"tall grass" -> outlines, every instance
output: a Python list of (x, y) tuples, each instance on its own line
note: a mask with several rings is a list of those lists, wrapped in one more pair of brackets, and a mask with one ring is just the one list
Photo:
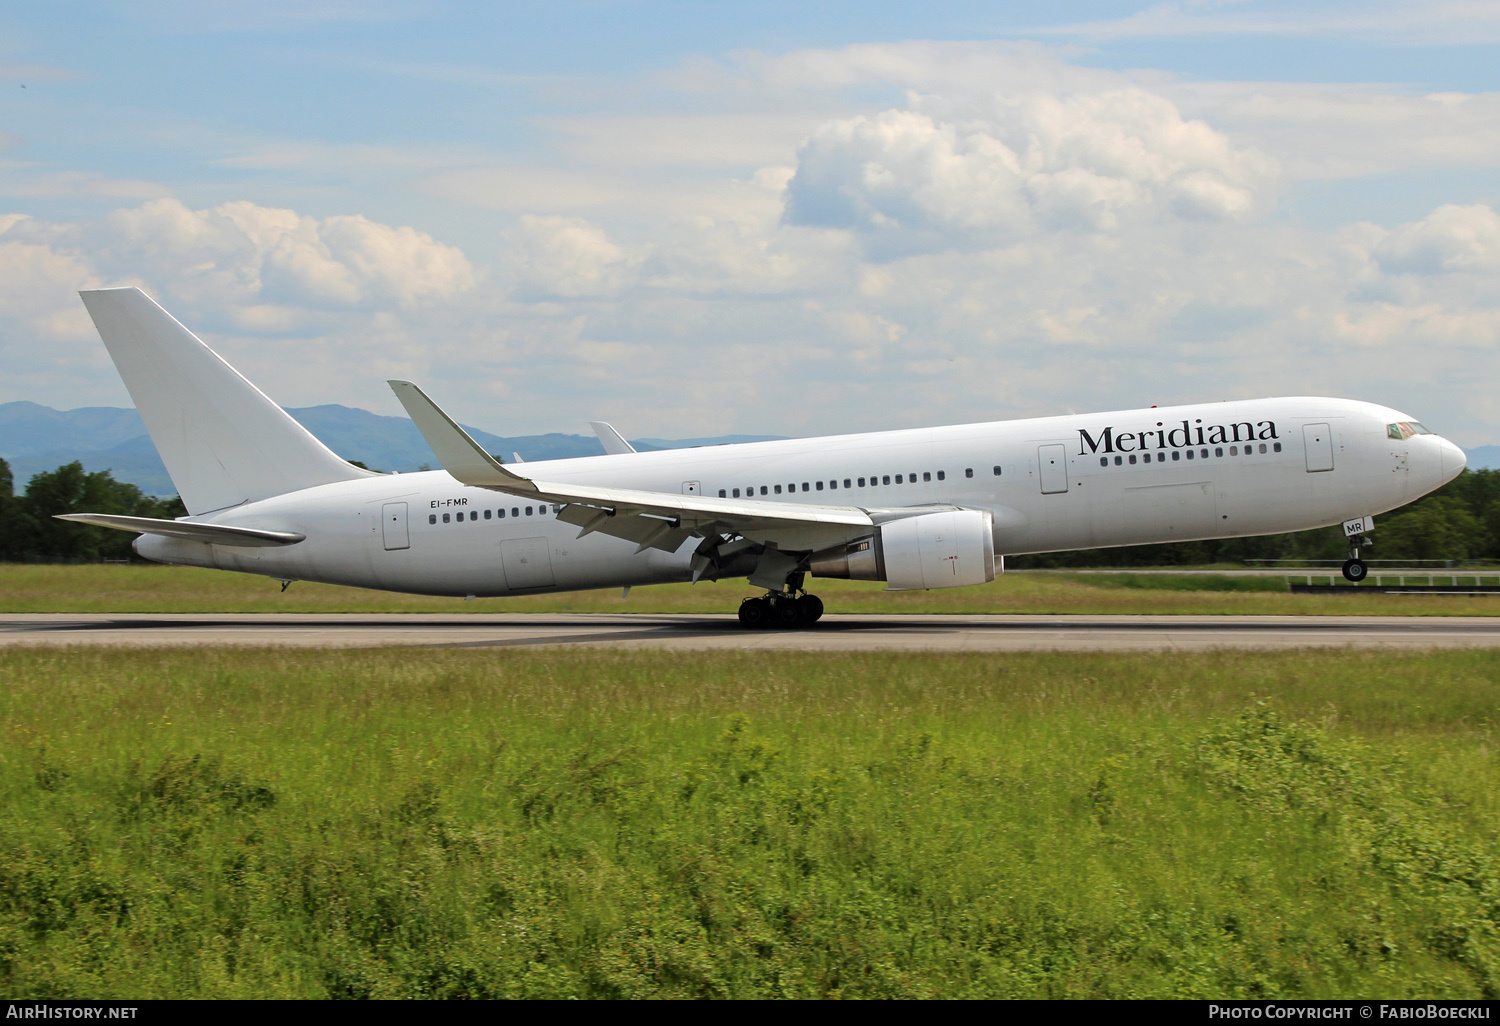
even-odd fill
[(23, 650), (6, 653), (0, 705), (0, 987), (9, 997), (1276, 996), (1489, 996), (1500, 994), (1500, 900), (1497, 654), (1050, 655), (754, 654)]
[[(405, 595), (297, 581), (283, 593), (278, 582), (265, 577), (194, 568), (155, 566), (75, 566), (0, 564), (0, 612), (22, 613), (191, 612), (385, 613), (398, 612), (469, 613), (496, 612), (733, 613), (743, 597), (758, 593), (743, 580), (635, 588), (626, 598), (618, 589), (513, 598), (472, 600)], [(993, 583), (978, 587), (934, 591), (886, 592), (880, 583), (811, 579), (808, 587), (824, 599), (830, 612), (868, 614), (1056, 613), (1117, 614), (1454, 615), (1500, 616), (1500, 596), (1341, 594), (1290, 594), (1281, 577), (1238, 577), (1221, 574), (1181, 575), (1020, 573), (1002, 575)]]

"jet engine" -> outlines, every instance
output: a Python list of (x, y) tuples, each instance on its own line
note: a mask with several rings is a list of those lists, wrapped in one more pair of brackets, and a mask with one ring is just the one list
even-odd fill
[(818, 553), (809, 563), (809, 571), (816, 576), (888, 582), (888, 590), (923, 590), (983, 584), (995, 579), (995, 563), (992, 513), (986, 510), (950, 510), (917, 515), (881, 524), (873, 536), (849, 544), (831, 552)]

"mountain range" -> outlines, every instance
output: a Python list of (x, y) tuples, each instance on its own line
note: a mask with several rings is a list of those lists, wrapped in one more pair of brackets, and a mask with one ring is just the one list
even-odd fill
[[(9, 462), (18, 491), (35, 474), (77, 460), (89, 471), (111, 470), (115, 479), (135, 484), (148, 494), (168, 496), (176, 492), (137, 411), (131, 408), (92, 407), (61, 411), (25, 400), (0, 404), (0, 456)], [(288, 413), (343, 458), (358, 461), (375, 470), (410, 472), (439, 463), (410, 420), (338, 405), (326, 405), (287, 409)], [(464, 424), (471, 436), (489, 451), (509, 463), (516, 452), (527, 460), (559, 459), (604, 454), (596, 437), (559, 433), (503, 437)], [(631, 440), (639, 451), (770, 440), (781, 436), (729, 435), (706, 438)], [(1500, 444), (1466, 449), (1470, 469), (1500, 469)]]
[[(18, 492), (33, 475), (76, 460), (89, 472), (110, 470), (116, 480), (135, 484), (148, 494), (170, 496), (176, 492), (137, 411), (131, 408), (93, 407), (62, 411), (31, 402), (21, 401), (0, 404), (0, 456), (10, 464)], [(334, 404), (303, 408), (287, 408), (288, 413), (343, 459), (358, 461), (373, 469), (408, 472), (439, 463), (410, 420)], [(471, 436), (489, 451), (510, 463), (515, 452), (532, 461), (604, 454), (596, 437), (558, 433), (504, 437), (464, 424)], [(671, 439), (646, 438), (631, 441), (639, 451), (769, 440), (780, 436), (728, 435), (709, 438)]]

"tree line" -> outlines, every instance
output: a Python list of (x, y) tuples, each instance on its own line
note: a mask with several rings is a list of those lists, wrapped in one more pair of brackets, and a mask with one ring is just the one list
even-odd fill
[[(133, 558), (133, 534), (53, 519), (54, 514), (80, 512), (108, 513), (169, 519), (187, 515), (180, 498), (161, 499), (144, 494), (136, 485), (114, 480), (109, 471), (86, 472), (78, 461), (33, 476), (22, 495), (16, 495), (10, 465), (0, 458), (0, 560), (13, 562), (90, 561)], [(1500, 470), (1467, 470), (1449, 484), (1414, 503), (1379, 518), (1367, 558), (1410, 560), (1500, 560)], [(1088, 550), (1008, 558), (1009, 568), (1115, 567), (1239, 563), (1253, 559), (1342, 560), (1348, 547), (1339, 527), (1272, 536)]]
[(76, 461), (32, 477), (23, 494), (16, 495), (10, 464), (0, 458), (0, 560), (15, 562), (87, 562), (136, 559), (131, 548), (135, 534), (53, 519), (55, 514), (82, 512), (117, 514), (169, 519), (187, 515), (180, 498), (161, 499), (144, 494), (137, 486), (115, 480), (109, 471), (88, 472)]

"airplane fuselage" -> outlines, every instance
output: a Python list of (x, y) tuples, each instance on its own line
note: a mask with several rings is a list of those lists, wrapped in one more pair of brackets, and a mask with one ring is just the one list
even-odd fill
[[(995, 554), (1012, 554), (1270, 534), (1320, 527), (1391, 510), (1440, 486), (1463, 469), (1463, 453), (1433, 433), (1395, 437), (1391, 428), (1412, 418), (1386, 407), (1344, 399), (1292, 397), (615, 455), (523, 464), (527, 473), (550, 482), (869, 509), (941, 504), (991, 511)], [(137, 540), (137, 552), (149, 559), (302, 580), (433, 595), (498, 596), (689, 581), (693, 539), (671, 553), (638, 545), (557, 520), (555, 506), (493, 490), (464, 486), (442, 470), (365, 478), (308, 488), (190, 518), (199, 522), (303, 534), (307, 540), (284, 547), (247, 548), (146, 535)]]

